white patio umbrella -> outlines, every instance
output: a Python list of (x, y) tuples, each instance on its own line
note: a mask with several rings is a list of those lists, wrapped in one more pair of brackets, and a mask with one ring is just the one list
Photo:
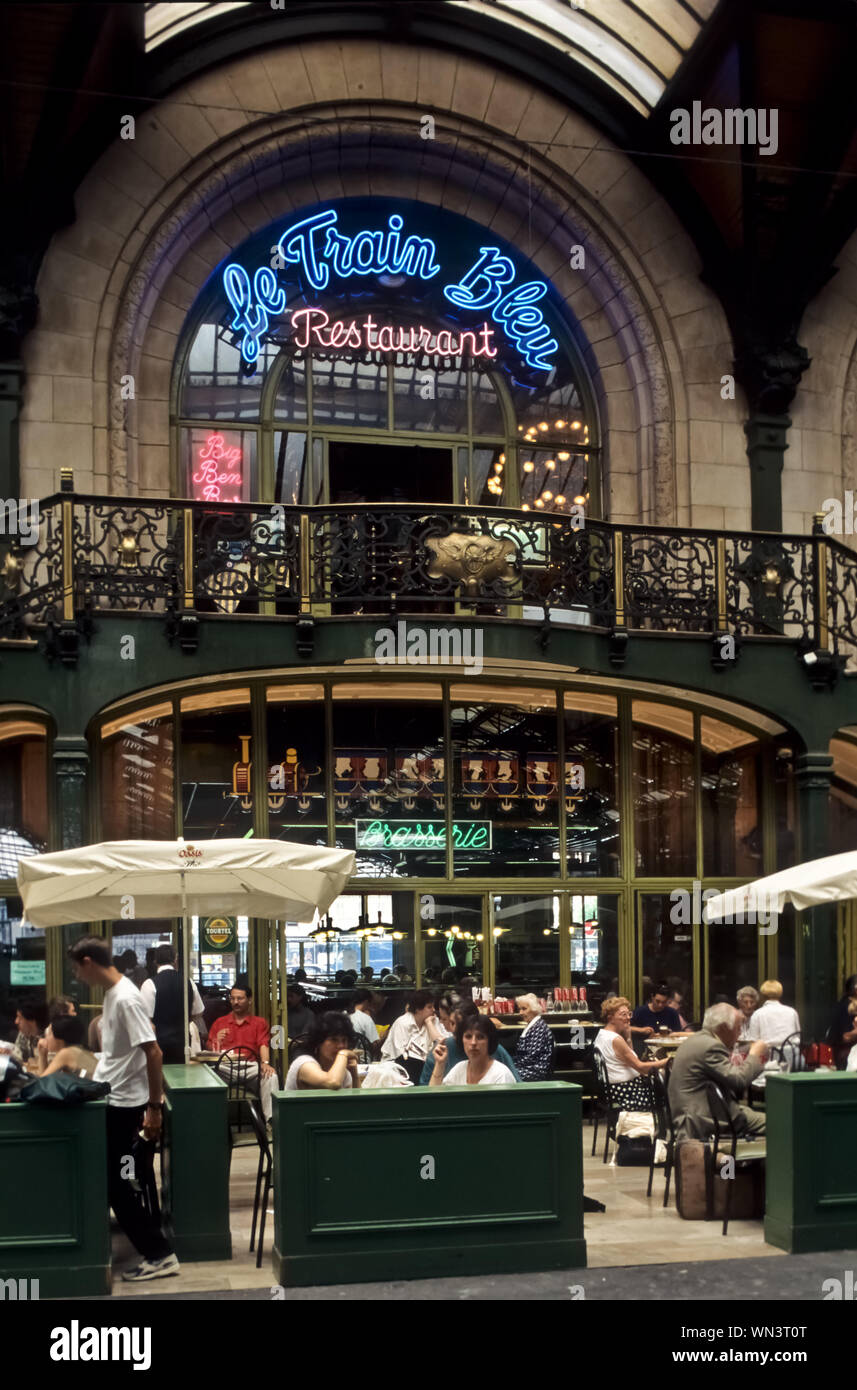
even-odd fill
[(703, 915), (706, 921), (746, 919), (749, 913), (780, 913), (787, 902), (791, 902), (797, 910), (857, 897), (857, 850), (809, 861), (710, 898), (705, 905)]
[[(323, 915), (342, 891), (355, 868), (354, 852), (276, 840), (251, 838), (204, 841), (114, 841), (21, 859), (17, 879), (27, 921), (40, 928), (120, 918), (182, 918), (182, 958), (185, 980), (189, 979), (190, 934), (187, 929), (189, 915), (222, 914), (277, 918), (298, 923), (312, 922), (316, 912)], [(188, 1027), (187, 996), (184, 991), (185, 1039)]]

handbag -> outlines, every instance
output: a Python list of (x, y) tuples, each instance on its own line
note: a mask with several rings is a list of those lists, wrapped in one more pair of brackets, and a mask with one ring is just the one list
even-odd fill
[(370, 1065), (363, 1079), (362, 1089), (405, 1087), (414, 1084), (403, 1066), (392, 1061), (384, 1060)]
[(23, 1088), (16, 1099), (34, 1105), (74, 1105), (102, 1098), (110, 1092), (111, 1086), (106, 1082), (96, 1082), (88, 1078), (75, 1076), (63, 1071), (59, 1071), (39, 1078)]

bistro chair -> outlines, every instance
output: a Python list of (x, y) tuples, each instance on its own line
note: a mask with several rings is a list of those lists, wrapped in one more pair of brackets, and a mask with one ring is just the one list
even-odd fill
[(250, 1243), (249, 1250), (253, 1252), (256, 1239), (257, 1219), (259, 1220), (259, 1237), (256, 1264), (257, 1269), (261, 1267), (263, 1254), (264, 1234), (272, 1180), (272, 1147), (267, 1135), (266, 1126), (255, 1101), (251, 1099), (247, 1104), (252, 1127), (256, 1141), (259, 1147), (259, 1161), (257, 1169)]
[(655, 1131), (646, 1197), (651, 1197), (655, 1165), (655, 1157), (658, 1140), (664, 1141), (666, 1148), (665, 1171), (665, 1184), (663, 1202), (664, 1207), (668, 1207), (671, 1176), (675, 1160), (676, 1135), (668, 1093), (668, 1084), (661, 1072), (652, 1072), (649, 1078), (652, 1088), (654, 1102), (653, 1111), (655, 1122)]
[(595, 1156), (600, 1116), (604, 1117), (606, 1128), (603, 1163), (607, 1164), (608, 1150), (610, 1140), (616, 1141), (616, 1129), (620, 1108), (612, 1102), (611, 1088), (607, 1075), (606, 1066), (599, 1050), (593, 1047), (593, 1063), (595, 1078), (595, 1104), (593, 1122), (594, 1126), (592, 1156)]
[(240, 1133), (244, 1127), (244, 1119), (251, 1101), (260, 1101), (259, 1072), (254, 1077), (250, 1071), (254, 1065), (258, 1066), (258, 1059), (254, 1051), (244, 1045), (236, 1045), (223, 1053), (213, 1069), (226, 1083), (228, 1088), (227, 1103), (229, 1119), (230, 1156), (235, 1143), (236, 1132)]
[(770, 1060), (778, 1062), (781, 1066), (785, 1062), (789, 1072), (806, 1070), (806, 1064), (800, 1047), (801, 1037), (800, 1033), (796, 1031), (787, 1037), (782, 1044), (770, 1046), (769, 1055)]
[[(710, 1111), (714, 1125), (712, 1160), (708, 1176), (707, 1205), (707, 1220), (713, 1220), (715, 1183), (719, 1174), (718, 1160), (722, 1153), (721, 1140), (729, 1136), (729, 1150), (733, 1171), (737, 1174), (739, 1164), (742, 1168), (753, 1167), (756, 1182), (766, 1157), (765, 1140), (740, 1140), (730, 1113), (728, 1104), (720, 1087), (714, 1081), (707, 1081), (706, 1086)], [(727, 1234), (732, 1195), (733, 1180), (726, 1180), (722, 1235)]]

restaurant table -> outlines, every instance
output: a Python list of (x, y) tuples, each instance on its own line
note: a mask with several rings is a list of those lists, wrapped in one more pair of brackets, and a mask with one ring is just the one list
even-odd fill
[(664, 1037), (658, 1036), (646, 1039), (645, 1044), (646, 1051), (650, 1051), (654, 1052), (659, 1049), (664, 1049), (669, 1053), (674, 1054), (682, 1043), (693, 1034), (687, 1034), (680, 1037)]

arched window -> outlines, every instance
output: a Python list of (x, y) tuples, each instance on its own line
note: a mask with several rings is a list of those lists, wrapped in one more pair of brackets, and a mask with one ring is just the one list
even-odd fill
[[(575, 505), (594, 517), (600, 514), (597, 421), (592, 394), (559, 297), (515, 249), (498, 243), (490, 266), (484, 244), (497, 236), (463, 218), (420, 204), (350, 199), (300, 214), (255, 236), (217, 269), (189, 319), (176, 366), (172, 401), (176, 464), (175, 494), (215, 503), (262, 501), (294, 505), (411, 501), (509, 507), (568, 514)], [(365, 270), (354, 262), (391, 255), (388, 240), (401, 225), (395, 268), (414, 273)], [(323, 239), (310, 245), (292, 229), (319, 221), (335, 233), (327, 262)], [(408, 262), (403, 261), (404, 233), (414, 226), (421, 234)], [(509, 280), (505, 309), (491, 275)], [(355, 229), (386, 222), (385, 233)], [(475, 301), (469, 309), (448, 296)], [(325, 280), (324, 290), (307, 282)]]

